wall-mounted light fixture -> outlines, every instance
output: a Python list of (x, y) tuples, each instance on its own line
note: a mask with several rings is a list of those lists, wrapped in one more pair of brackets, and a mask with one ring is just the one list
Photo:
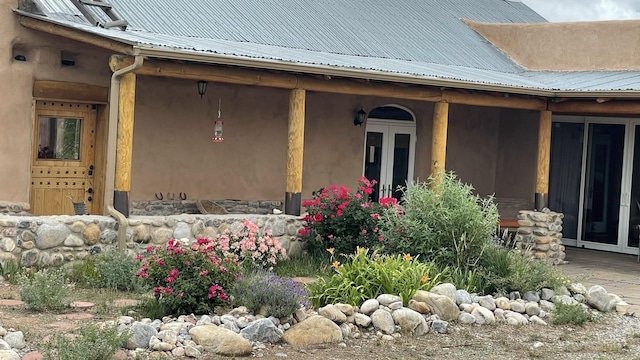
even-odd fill
[(361, 126), (365, 121), (367, 117), (367, 113), (361, 108), (356, 114), (356, 116), (353, 121), (354, 126)]
[(201, 99), (206, 92), (208, 82), (207, 81), (199, 80), (197, 83), (198, 94), (200, 95)]

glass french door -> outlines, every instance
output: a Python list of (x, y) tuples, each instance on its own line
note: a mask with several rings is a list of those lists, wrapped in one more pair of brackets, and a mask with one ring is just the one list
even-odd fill
[(415, 126), (398, 125), (391, 121), (376, 120), (368, 119), (365, 140), (363, 175), (370, 180), (376, 179), (377, 183), (371, 196), (373, 202), (382, 197), (394, 197), (398, 199), (402, 196), (402, 188), (413, 178), (415, 149)]
[(565, 214), (563, 226), (563, 240), (566, 244), (589, 248), (628, 253), (637, 253), (638, 241), (640, 234), (640, 157), (640, 121), (631, 119), (595, 118), (591, 117), (581, 118), (559, 117), (566, 120), (554, 122), (552, 133), (552, 150), (550, 174), (549, 205), (551, 209)]

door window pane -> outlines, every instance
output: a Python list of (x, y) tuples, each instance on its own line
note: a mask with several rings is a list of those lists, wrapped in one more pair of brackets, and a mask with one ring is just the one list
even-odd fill
[(552, 130), (551, 145), (550, 177), (549, 192), (549, 208), (553, 211), (564, 213), (563, 226), (563, 237), (569, 239), (577, 239), (579, 209), (580, 191), (584, 129), (584, 124), (578, 123), (555, 123)]
[(584, 210), (584, 240), (606, 244), (618, 245), (618, 233), (620, 206), (622, 168), (625, 125), (619, 124), (589, 124), (589, 140), (587, 150), (587, 165)]
[(402, 190), (405, 186), (408, 179), (409, 159), (409, 154), (410, 134), (403, 134), (395, 133), (395, 140), (393, 160), (393, 171), (392, 188), (388, 195), (398, 199), (402, 198)]
[(376, 180), (377, 182), (374, 186), (371, 196), (371, 201), (378, 201), (379, 197), (379, 189), (381, 177), (382, 153), (383, 133), (375, 132), (367, 132), (365, 155), (365, 167), (364, 176), (370, 180)]
[(81, 123), (80, 119), (69, 118), (39, 117), (38, 140), (38, 159), (80, 160), (80, 145)]

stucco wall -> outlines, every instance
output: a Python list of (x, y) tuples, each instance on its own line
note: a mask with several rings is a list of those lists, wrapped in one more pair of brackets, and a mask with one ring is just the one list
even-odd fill
[(501, 111), (497, 167), (495, 175), (496, 197), (522, 199), (533, 201), (535, 189), (539, 116), (539, 112), (520, 110), (505, 109)]
[(464, 183), (471, 183), (479, 194), (484, 195), (492, 194), (496, 191), (495, 186), (495, 179), (500, 119), (500, 109), (452, 104), (449, 110), (448, 145), (446, 163), (446, 169), (455, 172)]
[(640, 51), (640, 44), (637, 40), (640, 29), (640, 20), (558, 23), (514, 24), (495, 24), (481, 23), (465, 20), (467, 24), (494, 45), (506, 53), (517, 63), (532, 70), (640, 70), (640, 62), (638, 58)]
[[(0, 146), (0, 199), (8, 201), (29, 202), (29, 190), (32, 135), (32, 94), (34, 80), (54, 80), (84, 83), (105, 86), (109, 84), (110, 71), (108, 67), (109, 53), (94, 47), (33, 31), (19, 25), (19, 17), (14, 14), (12, 9), (17, 8), (17, 0), (0, 0), (0, 80), (0, 128), (2, 132), (2, 140)], [(60, 64), (62, 51), (73, 53), (76, 65), (72, 67), (64, 67)], [(16, 54), (24, 55), (27, 61), (15, 61), (13, 48)]]

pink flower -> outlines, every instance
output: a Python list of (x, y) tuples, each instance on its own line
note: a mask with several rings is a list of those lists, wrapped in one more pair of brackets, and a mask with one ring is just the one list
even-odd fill
[(200, 272), (199, 275), (202, 276), (207, 276), (208, 272), (207, 270), (204, 270)]
[(176, 295), (180, 298), (182, 298), (184, 294), (182, 293), (184, 292), (180, 292)]
[(180, 272), (180, 271), (176, 269), (172, 269), (171, 271), (170, 269), (169, 276), (174, 277), (176, 277)]
[(139, 254), (135, 256), (134, 259), (139, 261), (140, 260), (144, 259), (144, 256), (140, 254)]
[(165, 280), (165, 282), (169, 283), (173, 283), (175, 282), (175, 278), (170, 276), (171, 277), (167, 277)]
[(366, 229), (362, 229), (361, 232), (363, 234), (367, 234), (367, 230)]
[(161, 266), (164, 265), (164, 260), (160, 258), (159, 257), (156, 261), (157, 264)]
[(380, 219), (380, 215), (378, 213), (374, 213), (370, 215), (373, 219), (378, 220)]
[(327, 239), (333, 239), (334, 237), (334, 235), (333, 234), (329, 234), (327, 237), (329, 238)]

